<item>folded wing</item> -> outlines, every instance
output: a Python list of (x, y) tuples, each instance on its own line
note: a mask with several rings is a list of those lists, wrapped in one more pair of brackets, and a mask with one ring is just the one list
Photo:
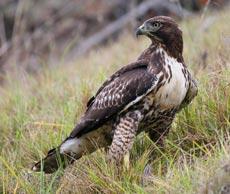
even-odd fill
[(157, 79), (155, 75), (151, 74), (147, 71), (147, 63), (140, 61), (142, 62), (132, 64), (122, 69), (114, 74), (110, 79), (106, 81), (98, 91), (95, 96), (96, 97), (91, 98), (87, 105), (88, 106), (86, 112), (72, 132), (69, 138), (79, 137), (91, 131), (96, 129), (102, 125), (107, 121), (113, 117), (137, 102), (143, 98), (147, 94), (153, 90), (156, 84)]

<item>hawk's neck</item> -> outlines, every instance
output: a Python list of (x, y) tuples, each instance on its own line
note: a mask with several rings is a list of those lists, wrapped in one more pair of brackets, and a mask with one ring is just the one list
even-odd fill
[[(144, 59), (149, 61), (152, 62), (154, 61), (152, 60), (156, 60), (154, 56), (154, 55), (158, 55), (159, 58), (164, 58), (164, 54), (166, 53), (169, 56), (173, 58), (179, 62), (184, 64), (184, 62), (182, 54), (183, 53), (173, 50), (173, 48), (168, 48), (166, 45), (159, 42), (154, 42), (139, 56), (138, 60)], [(159, 51), (164, 51), (163, 54), (158, 54)]]
[[(165, 70), (169, 68), (171, 69), (175, 66), (181, 66), (185, 67), (182, 56), (176, 57), (172, 56), (168, 49), (163, 45), (157, 45), (152, 46), (148, 49), (152, 49), (152, 51), (149, 60), (149, 67), (148, 65), (149, 72), (151, 72), (155, 74), (155, 75), (165, 71)], [(178, 67), (175, 67), (176, 68)]]

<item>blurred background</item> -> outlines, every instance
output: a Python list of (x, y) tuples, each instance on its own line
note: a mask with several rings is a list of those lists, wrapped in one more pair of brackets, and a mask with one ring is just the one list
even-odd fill
[(60, 0), (0, 0), (0, 80), (3, 81), (3, 75), (12, 68), (12, 66), (22, 69), (30, 73), (37, 73), (40, 68), (44, 66), (54, 66), (59, 64), (60, 58), (66, 61), (70, 60), (84, 54), (91, 49), (104, 44), (111, 40), (115, 40), (122, 31), (129, 30), (133, 33), (134, 29), (144, 20), (155, 15), (167, 15), (182, 20), (195, 14), (199, 14), (203, 13), (207, 7), (218, 11), (227, 5), (229, 0), (150, 0), (68, 0), (64, 1)]
[[(0, 0), (0, 193), (65, 193), (103, 193), (107, 194), (116, 193), (150, 193), (191, 194), (224, 193), (230, 186), (230, 175), (229, 171), (230, 167), (230, 20), (230, 0), (51, 0)], [(199, 93), (190, 106), (179, 113), (165, 142), (165, 148), (162, 152), (145, 134), (141, 134), (136, 140), (131, 153), (130, 171), (125, 170), (121, 176), (115, 176), (115, 168), (106, 163), (104, 150), (100, 150), (77, 161), (64, 172), (47, 176), (41, 173), (31, 173), (29, 169), (37, 161), (44, 157), (48, 150), (60, 144), (70, 132), (85, 110), (88, 101), (107, 77), (123, 66), (135, 60), (151, 42), (145, 37), (135, 38), (135, 30), (143, 21), (156, 15), (167, 15), (176, 19), (183, 32), (184, 48), (183, 55), (186, 63), (199, 84)], [(142, 175), (145, 167), (149, 160), (150, 153), (157, 159), (152, 162), (153, 175), (143, 183)], [(229, 165), (222, 168), (225, 164)]]

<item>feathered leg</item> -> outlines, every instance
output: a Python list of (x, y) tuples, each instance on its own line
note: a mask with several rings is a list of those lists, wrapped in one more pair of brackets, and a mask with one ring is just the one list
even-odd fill
[(141, 112), (137, 111), (133, 111), (135, 112), (129, 112), (120, 118), (119, 122), (116, 127), (115, 130), (111, 146), (109, 147), (108, 156), (109, 160), (115, 161), (118, 165), (121, 163), (124, 158), (125, 155), (129, 152), (132, 147), (138, 128), (139, 123), (142, 118)]

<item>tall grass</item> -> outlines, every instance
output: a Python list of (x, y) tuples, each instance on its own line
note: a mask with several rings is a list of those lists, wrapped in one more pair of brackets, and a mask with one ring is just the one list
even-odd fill
[[(84, 157), (64, 171), (59, 170), (56, 174), (46, 175), (42, 173), (31, 173), (30, 168), (32, 163), (42, 158), (49, 149), (59, 144), (69, 133), (85, 108), (85, 104), (89, 98), (97, 89), (106, 77), (122, 66), (135, 60), (141, 51), (145, 49), (149, 43), (146, 39), (137, 40), (128, 32), (124, 32), (117, 42), (113, 42), (103, 48), (97, 49), (69, 64), (63, 64), (50, 69), (44, 67), (37, 76), (32, 76), (18, 70), (7, 75), (5, 85), (0, 88), (0, 189), (1, 193), (207, 193), (211, 191), (218, 193), (225, 185), (230, 183), (230, 176), (222, 167), (230, 162), (230, 68), (229, 60), (230, 46), (228, 41), (230, 34), (230, 26), (228, 25), (230, 18), (228, 11), (221, 13), (212, 13), (202, 19), (198, 17), (182, 22), (181, 26), (184, 33), (184, 52), (185, 60), (199, 82), (199, 94), (190, 106), (186, 108), (178, 115), (166, 140), (164, 149), (158, 148), (145, 134), (141, 134), (136, 140), (131, 153), (131, 159), (129, 168), (124, 168), (120, 175), (117, 175), (115, 166), (108, 165), (105, 160), (105, 150), (99, 150), (95, 153)], [(142, 177), (146, 164), (152, 167), (152, 173), (147, 177)], [(208, 18), (214, 18), (209, 26), (203, 28), (208, 22)], [(149, 161), (149, 157), (155, 159)]]

